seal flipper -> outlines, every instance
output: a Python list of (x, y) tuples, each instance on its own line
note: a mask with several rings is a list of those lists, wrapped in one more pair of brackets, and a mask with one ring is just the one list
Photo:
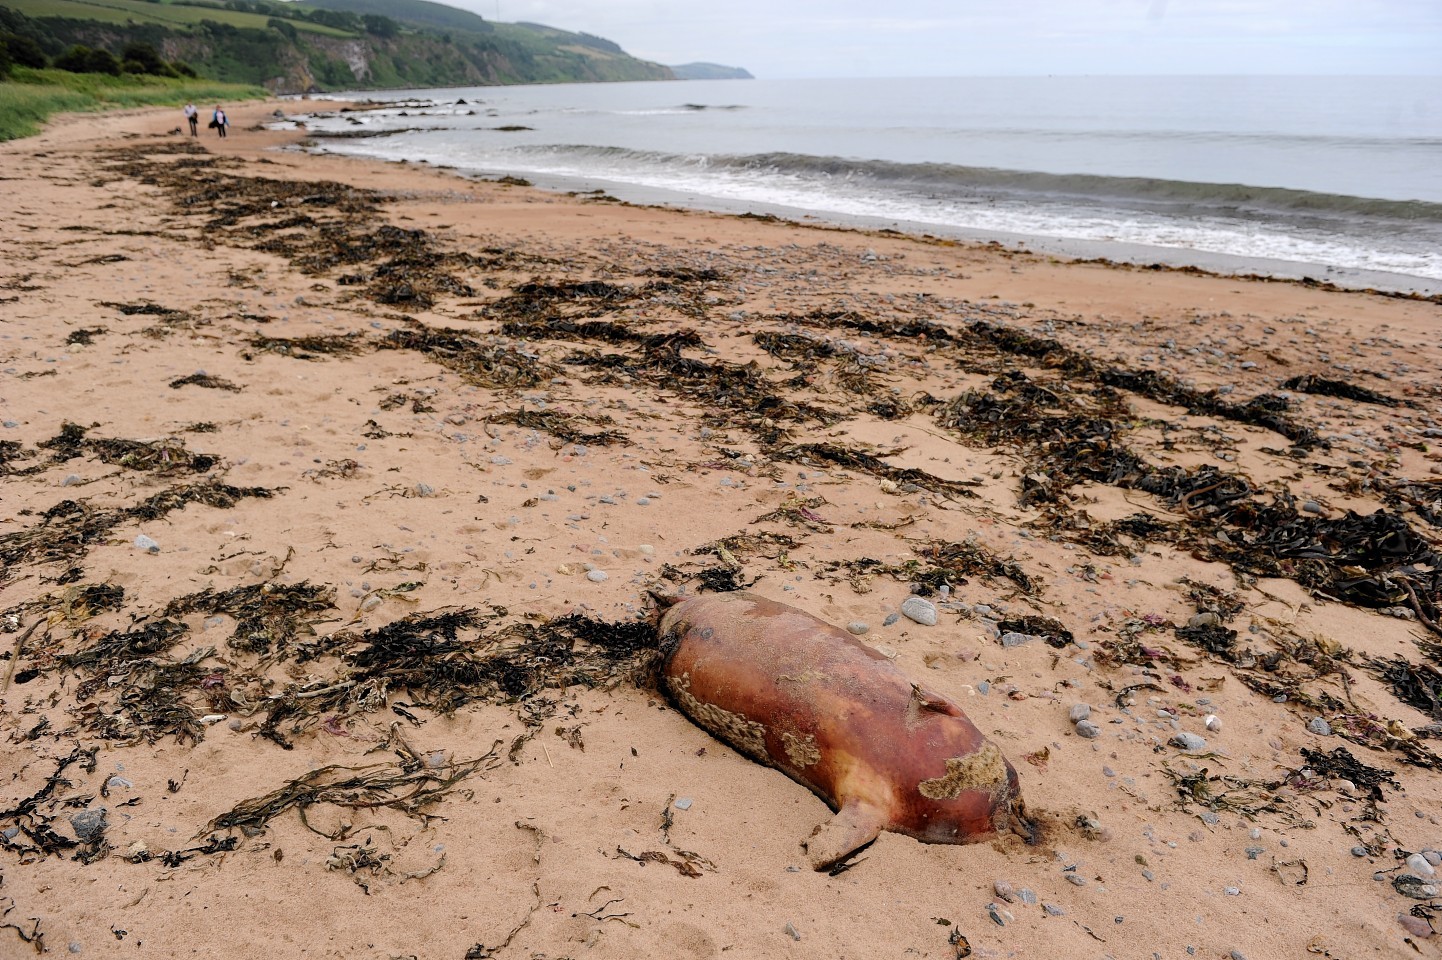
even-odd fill
[(874, 808), (854, 800), (845, 804), (831, 820), (817, 826), (808, 840), (804, 842), (812, 866), (816, 871), (826, 870), (850, 856), (875, 840), (884, 827), (886, 819)]

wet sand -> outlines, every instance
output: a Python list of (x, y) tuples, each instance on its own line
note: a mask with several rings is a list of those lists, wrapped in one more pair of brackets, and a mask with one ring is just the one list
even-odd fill
[[(1442, 637), (1437, 549), (1442, 512), (1442, 306), (1431, 300), (1063, 260), (991, 247), (657, 208), (284, 149), (299, 135), (261, 129), (277, 104), (236, 107), (229, 139), (174, 136), (178, 110), (63, 119), (34, 139), (0, 145), (0, 565), (0, 727), (8, 776), (0, 789), (0, 951), (172, 957), (1125, 957), (1438, 956), (1442, 907), (1426, 853), (1442, 849)], [(647, 685), (647, 591), (745, 587), (853, 629), (924, 685), (956, 700), (1013, 763), (1045, 836), (945, 847), (886, 833), (836, 876), (811, 871), (800, 843), (831, 812), (803, 787), (708, 736)], [(937, 609), (933, 627), (898, 615), (914, 591)]]

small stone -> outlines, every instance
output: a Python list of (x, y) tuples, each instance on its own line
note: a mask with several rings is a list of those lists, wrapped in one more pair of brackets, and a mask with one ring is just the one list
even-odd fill
[(1306, 500), (1301, 506), (1302, 511), (1314, 514), (1320, 514), (1324, 512), (1323, 508), (1316, 500)]
[(1091, 709), (1090, 705), (1083, 703), (1077, 703), (1070, 708), (1068, 716), (1071, 721), (1075, 723), (1086, 720), (1090, 717)]
[(1096, 739), (1100, 733), (1100, 727), (1096, 724), (1088, 720), (1081, 720), (1076, 723), (1075, 728), (1076, 733), (1081, 737), (1085, 739)]
[(674, 806), (679, 810), (685, 811), (690, 809), (693, 803), (693, 799), (689, 797), (680, 797), (674, 802)]
[(429, 498), (435, 495), (435, 488), (428, 484), (423, 482), (418, 482), (414, 488), (415, 496), (419, 498)]
[(1400, 925), (1407, 931), (1409, 935), (1417, 939), (1426, 940), (1436, 935), (1426, 920), (1404, 912), (1398, 914), (1397, 919)]
[(1368, 854), (1366, 847), (1358, 845), (1351, 848), (1351, 853), (1354, 857), (1363, 858), (1367, 856)]
[(1000, 640), (1001, 644), (1006, 647), (1014, 647), (1026, 644), (1032, 639), (1031, 635), (1024, 634), (1016, 632), (1006, 632), (1001, 635)]
[(1222, 728), (1222, 723), (1219, 717), (1214, 714), (1207, 714), (1204, 723), (1206, 730), (1214, 733), (1219, 732)]
[(1028, 888), (1021, 888), (1017, 893), (1018, 897), (1024, 905), (1035, 905), (1038, 899), (1036, 893), (1032, 890)]
[(490, 461), (493, 465), (501, 466), (511, 465), (513, 461), (509, 458), (503, 455), (497, 455), (491, 456)]
[(1015, 893), (1014, 889), (1010, 883), (1003, 879), (999, 879), (994, 882), (994, 891), (997, 897), (1006, 902), (1014, 902), (1015, 898)]
[(106, 811), (104, 807), (97, 810), (86, 810), (71, 816), (70, 821), (76, 836), (80, 841), (88, 843), (99, 839), (106, 829)]
[(1436, 870), (1421, 853), (1413, 853), (1406, 858), (1405, 863), (1408, 869), (1414, 874), (1425, 879), (1435, 876)]
[(134, 547), (152, 554), (156, 554), (160, 551), (160, 547), (157, 541), (148, 536), (140, 533), (133, 542)]
[(1264, 851), (1264, 848), (1259, 846), (1248, 846), (1245, 851), (1246, 855), (1249, 860), (1257, 860)]
[(134, 786), (133, 782), (123, 777), (117, 775), (110, 778), (107, 782), (107, 788), (112, 790), (117, 789), (130, 789)]
[(1421, 900), (1430, 899), (1438, 895), (1438, 886), (1419, 877), (1409, 874), (1401, 874), (1392, 878), (1392, 885), (1397, 892), (1408, 897)]
[(1169, 741), (1173, 745), (1190, 752), (1197, 752), (1205, 749), (1207, 745), (1206, 740), (1198, 735), (1183, 731), (1172, 736)]
[(82, 482), (82, 478), (76, 474), (68, 474), (62, 481), (61, 486), (66, 487), (77, 485)]
[(1239, 896), (1241, 892), (1240, 888), (1235, 886), (1228, 886), (1224, 888), (1224, 893), (1228, 896)]
[(1247, 960), (1246, 956), (1241, 951), (1233, 949), (1229, 953), (1229, 960)]
[(1083, 886), (1087, 884), (1087, 878), (1074, 872), (1065, 873), (1066, 880), (1076, 886)]
[(1442, 854), (1435, 850), (1422, 850), (1422, 854), (1428, 863), (1435, 867), (1442, 864)]
[(801, 935), (794, 925), (789, 922), (785, 925), (784, 932), (795, 941), (799, 941), (801, 939)]
[(931, 626), (937, 624), (937, 611), (935, 605), (922, 597), (912, 596), (901, 604), (900, 612), (909, 619), (921, 625)]
[(1049, 902), (1043, 902), (1042, 907), (1046, 915), (1057, 917), (1065, 916), (1065, 911), (1058, 906)]
[(900, 618), (900, 614), (896, 613), (892, 613), (887, 615), (883, 622), (884, 626), (890, 626), (896, 623)]
[(853, 635), (860, 636), (865, 635), (870, 632), (870, 627), (868, 623), (860, 621), (853, 621), (847, 625), (847, 630)]
[(594, 569), (586, 573), (586, 578), (590, 581), (598, 583), (608, 580), (608, 575), (604, 570)]
[(1197, 614), (1190, 618), (1188, 626), (1192, 628), (1216, 626), (1220, 626), (1222, 621), (1220, 617), (1216, 612), (1206, 611)]
[(1319, 736), (1329, 736), (1332, 732), (1330, 725), (1326, 720), (1320, 717), (1315, 717), (1307, 723), (1307, 729), (1309, 732)]

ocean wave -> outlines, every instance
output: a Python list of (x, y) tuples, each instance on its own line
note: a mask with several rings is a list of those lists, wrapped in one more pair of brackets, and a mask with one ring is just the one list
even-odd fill
[(864, 181), (892, 189), (916, 189), (941, 193), (960, 200), (998, 198), (1090, 202), (1108, 206), (1129, 205), (1193, 215), (1248, 216), (1262, 214), (1395, 221), (1426, 225), (1442, 225), (1442, 204), (1426, 201), (1403, 201), (1276, 187), (1092, 174), (1060, 174), (936, 163), (911, 163), (818, 156), (779, 152), (745, 155), (683, 155), (616, 147), (550, 145), (531, 149), (556, 154), (587, 156), (593, 160), (660, 166), (681, 166), (759, 173), (773, 176)]

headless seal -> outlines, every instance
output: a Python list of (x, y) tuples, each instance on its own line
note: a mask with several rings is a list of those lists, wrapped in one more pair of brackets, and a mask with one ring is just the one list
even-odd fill
[(955, 703), (912, 682), (885, 657), (838, 628), (800, 610), (746, 591), (685, 599), (657, 598), (673, 604), (661, 617), (662, 685), (679, 708), (695, 722), (751, 759), (776, 768), (813, 791), (838, 812), (805, 842), (812, 865), (819, 870), (835, 866), (888, 829), (930, 843), (968, 843), (1011, 830), (1031, 839), (1016, 773), (995, 744), (985, 738)]

